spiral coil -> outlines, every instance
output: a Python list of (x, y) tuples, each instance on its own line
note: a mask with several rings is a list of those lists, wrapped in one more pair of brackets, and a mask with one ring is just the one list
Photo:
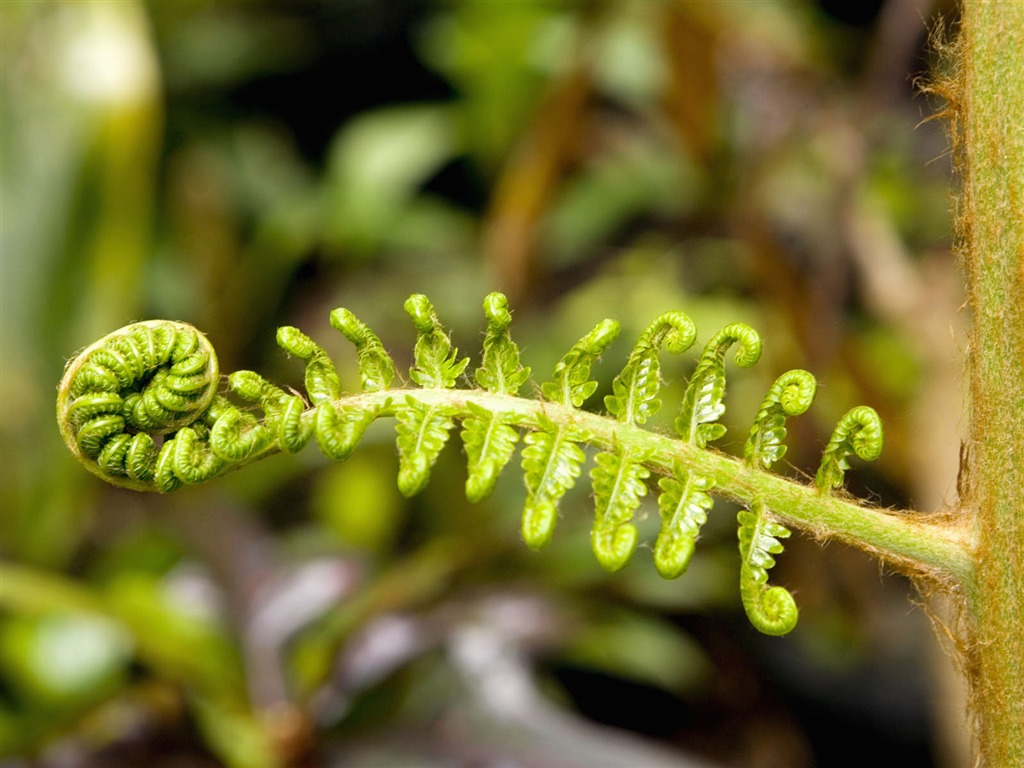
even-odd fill
[(214, 402), (219, 375), (217, 359), (207, 337), (188, 324), (167, 321), (147, 321), (130, 325), (110, 334), (84, 350), (67, 366), (59, 388), (57, 403), (58, 424), (65, 443), (90, 471), (105, 479), (117, 478), (119, 485), (139, 490), (159, 489), (156, 482), (162, 454), (171, 441), (160, 438), (193, 423), (201, 423)]

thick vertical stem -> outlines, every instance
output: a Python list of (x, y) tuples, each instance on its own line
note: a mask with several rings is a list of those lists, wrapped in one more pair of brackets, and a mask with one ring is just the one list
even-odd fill
[(960, 47), (960, 155), (963, 184), (961, 223), (973, 325), (969, 357), (971, 432), (968, 491), (963, 506), (976, 515), (977, 594), (973, 610), (970, 669), (982, 764), (1000, 768), (1024, 767), (1024, 492), (1024, 3), (966, 1)]

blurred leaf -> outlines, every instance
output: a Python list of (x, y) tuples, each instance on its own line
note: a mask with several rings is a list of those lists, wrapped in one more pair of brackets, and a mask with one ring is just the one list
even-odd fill
[(609, 151), (597, 157), (563, 186), (545, 221), (546, 249), (555, 265), (562, 268), (592, 258), (594, 250), (611, 240), (635, 218), (653, 215), (680, 216), (695, 205), (697, 194), (697, 179), (683, 158), (652, 137), (631, 135)]
[(264, 724), (247, 712), (228, 706), (218, 699), (198, 696), (192, 699), (199, 725), (208, 743), (222, 760), (227, 768), (281, 768), (282, 762), (277, 758), (270, 735)]
[[(203, 10), (200, 3), (188, 9), (185, 3), (158, 4), (156, 11), (163, 15), (163, 28), (171, 30), (164, 42), (165, 67), (169, 84), (177, 88), (193, 88), (232, 84), (269, 73), (290, 70), (309, 62), (311, 43), (299, 19), (284, 13), (274, 13), (272, 4), (251, 3), (249, 11), (244, 13), (232, 12), (229, 6), (212, 5)], [(182, 6), (171, 14), (163, 5)]]
[(323, 470), (313, 492), (312, 508), (315, 514), (342, 545), (369, 552), (382, 553), (388, 550), (399, 532), (405, 508), (395, 490), (395, 466), (391, 457), (381, 461), (380, 451), (366, 449), (356, 453), (345, 462), (332, 464)]
[(327, 198), (327, 236), (329, 241), (364, 254), (385, 240), (424, 181), (452, 156), (455, 146), (447, 110), (439, 106), (424, 105), (391, 108), (363, 114), (344, 127), (333, 140), (328, 163)]
[(117, 3), (3, 3), (4, 42), (0, 49), (1, 123), (0, 184), (4, 223), (0, 230), (3, 275), (0, 281), (0, 320), (5, 338), (0, 346), (0, 432), (4, 477), (0, 508), (0, 525), (5, 551), (27, 561), (62, 566), (75, 554), (85, 532), (92, 493), (81, 490), (87, 485), (52, 432), (53, 406), (49, 395), (66, 356), (74, 349), (139, 315), (142, 304), (142, 281), (150, 242), (160, 121), (159, 77), (143, 4), (129, 0)]
[(55, 612), (89, 613), (101, 620), (118, 622), (130, 635), (139, 658), (168, 680), (182, 682), (202, 690), (213, 691), (239, 702), (245, 702), (245, 693), (238, 656), (222, 627), (169, 595), (163, 582), (156, 577), (124, 572), (101, 591), (50, 572), (5, 564), (0, 582), (0, 607), (26, 618), (44, 617)]
[[(643, 567), (625, 569), (620, 577), (609, 583), (608, 588), (613, 594), (621, 594), (631, 603), (667, 613), (698, 612), (734, 609), (740, 603), (736, 585), (737, 566), (734, 541), (730, 538), (727, 545), (720, 545), (704, 536), (701, 541), (684, 577), (677, 581), (662, 578), (651, 563), (642, 563)], [(716, 510), (711, 517), (734, 517), (729, 510)]]
[(596, 50), (594, 54), (596, 80), (602, 89), (617, 100), (641, 108), (655, 105), (668, 83), (668, 71), (658, 32), (660, 4), (626, 3), (619, 5), (605, 22), (595, 40)]
[(172, 598), (160, 580), (138, 574), (132, 575), (124, 574), (104, 590), (110, 611), (128, 627), (135, 638), (140, 657), (159, 674), (169, 679), (195, 686), (201, 691), (211, 691), (228, 700), (244, 703), (246, 696), (237, 652), (223, 628), (202, 613)]
[(117, 687), (125, 671), (132, 652), (131, 636), (119, 624), (94, 614), (53, 613), (37, 618), (12, 618), (3, 622), (0, 634), (0, 655), (5, 673), (29, 696), (66, 707), (96, 700), (108, 694)]
[(588, 625), (568, 646), (563, 658), (568, 661), (602, 671), (615, 676), (627, 676), (641, 682), (678, 692), (690, 690), (710, 673), (709, 662), (699, 645), (681, 631), (665, 621), (631, 612), (621, 611), (605, 616)]
[(453, 4), (452, 12), (434, 17), (421, 33), (420, 48), (424, 59), (451, 80), (461, 93), (458, 114), (468, 147), (487, 170), (495, 167), (523, 128), (542, 86), (541, 63), (551, 64), (551, 39), (563, 42), (558, 53), (565, 56), (565, 17), (559, 4), (527, 0), (511, 3), (485, 3), (463, 0)]

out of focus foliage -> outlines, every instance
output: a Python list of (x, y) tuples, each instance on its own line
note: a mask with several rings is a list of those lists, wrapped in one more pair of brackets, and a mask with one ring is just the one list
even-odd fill
[[(806, 473), (832, 422), (853, 402), (871, 402), (887, 420), (888, 454), (865, 483), (882, 503), (942, 505), (935, 473), (956, 458), (956, 443), (932, 432), (917, 403), (944, 403), (957, 294), (949, 253), (947, 144), (912, 80), (928, 70), (927, 20), (953, 9), (891, 0), (842, 16), (835, 2), (533, 2), (301, 0), (232, 3), (8, 0), (0, 5), (2, 258), (2, 484), (0, 505), (0, 759), (66, 766), (182, 765), (275, 766), (452, 764), (843, 766), (883, 753), (903, 766), (931, 765), (933, 719), (920, 645), (931, 641), (920, 615), (907, 616), (906, 588), (854, 553), (793, 541), (776, 575), (801, 593), (802, 625), (789, 641), (758, 639), (741, 618), (734, 511), (719, 501), (688, 575), (663, 583), (647, 557), (608, 577), (589, 554), (590, 500), (570, 493), (552, 547), (533, 554), (518, 541), (522, 480), (510, 466), (491, 501), (473, 507), (463, 498), (464, 464), (450, 446), (425, 493), (408, 503), (396, 492), (393, 434), (378, 424), (351, 461), (331, 466), (316, 451), (276, 459), (207, 487), (160, 498), (104, 488), (63, 450), (51, 412), (63, 362), (78, 348), (133, 319), (162, 316), (195, 323), (212, 338), (226, 371), (249, 367), (282, 384), (298, 383), (299, 367), (272, 347), (275, 326), (293, 323), (327, 346), (356, 387), (352, 353), (328, 324), (329, 309), (346, 305), (376, 330), (399, 361), (415, 339), (400, 306), (411, 292), (427, 293), (465, 352), (479, 348), (482, 296), (501, 289), (517, 311), (513, 332), (533, 370), (543, 375), (580, 334), (608, 315), (624, 326), (607, 358), (624, 359), (635, 336), (661, 311), (685, 309), (706, 338), (727, 322), (748, 321), (768, 339), (762, 363), (730, 381), (729, 413), (743, 425), (778, 372), (807, 367), (824, 383), (815, 416), (790, 429), (792, 471)], [(684, 389), (685, 365), (666, 362), (665, 425)], [(641, 532), (652, 542), (658, 514), (646, 507)], [(639, 731), (645, 740), (626, 740), (607, 725)], [(617, 365), (598, 371), (607, 390)]]

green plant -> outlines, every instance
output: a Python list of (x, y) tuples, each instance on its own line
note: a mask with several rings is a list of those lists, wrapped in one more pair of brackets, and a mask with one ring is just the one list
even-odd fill
[(661, 408), (658, 352), (684, 353), (696, 340), (696, 327), (682, 311), (662, 314), (641, 335), (605, 401), (606, 416), (581, 409), (599, 385), (589, 377), (591, 366), (620, 331), (617, 322), (605, 319), (571, 348), (534, 400), (516, 395), (530, 377), (509, 334), (511, 316), (504, 295), (492, 292), (483, 303), (488, 323), (480, 365), (472, 374), (478, 388), (457, 387), (470, 359), (458, 356), (426, 296), (413, 294), (404, 305), (418, 333), (409, 377), (416, 387), (391, 387), (396, 369), (376, 335), (344, 308), (332, 312), (331, 321), (357, 347), (362, 392), (342, 393), (339, 375), (324, 350), (294, 327), (279, 328), (277, 341), (286, 352), (305, 361), (306, 398), (280, 389), (249, 370), (229, 375), (228, 390), (254, 409), (241, 408), (217, 393), (219, 364), (207, 339), (192, 326), (153, 320), (122, 328), (84, 350), (67, 368), (58, 393), (58, 419), (67, 445), (91, 471), (111, 483), (134, 489), (167, 492), (206, 481), (280, 451), (295, 452), (314, 439), (331, 460), (347, 459), (372, 421), (387, 416), (397, 420), (398, 487), (406, 497), (426, 487), (431, 469), (458, 421), (468, 461), (467, 498), (478, 502), (490, 494), (503, 468), (512, 459), (520, 428), (526, 432), (522, 463), (527, 491), (522, 523), (523, 540), (536, 550), (551, 541), (559, 500), (581, 475), (586, 445), (598, 449), (590, 475), (596, 508), (591, 547), (605, 570), (618, 571), (631, 559), (639, 540), (632, 521), (652, 473), (660, 474), (658, 503), (663, 523), (653, 550), (658, 573), (669, 579), (685, 573), (715, 493), (746, 505), (739, 517), (742, 601), (753, 624), (767, 634), (787, 634), (798, 621), (795, 601), (783, 587), (766, 587), (767, 573), (789, 532), (781, 522), (791, 522), (871, 548), (897, 561), (923, 561), (937, 578), (956, 579), (968, 571), (957, 542), (942, 527), (855, 505), (831, 495), (841, 484), (851, 454), (870, 461), (882, 451), (882, 428), (876, 412), (865, 406), (854, 408), (839, 423), (824, 453), (814, 489), (765, 472), (785, 453), (786, 417), (806, 412), (815, 394), (815, 377), (801, 369), (785, 373), (773, 384), (753, 422), (741, 461), (713, 451), (708, 444), (724, 435), (725, 356), (734, 344), (739, 367), (753, 366), (761, 354), (761, 339), (749, 325), (731, 324), (709, 339), (689, 380), (672, 439), (641, 426)]
[[(457, 421), (461, 421), (470, 468), (467, 496), (482, 499), (513, 452), (518, 428), (528, 431), (523, 455), (527, 493), (523, 538), (532, 546), (542, 546), (551, 535), (557, 500), (582, 472), (581, 442), (599, 450), (592, 475), (597, 507), (592, 545), (605, 568), (621, 567), (637, 543), (630, 518), (651, 473), (661, 474), (659, 504), (665, 526), (655, 547), (658, 570), (669, 577), (682, 572), (713, 493), (740, 501), (741, 595), (757, 628), (774, 633), (789, 630), (796, 615), (791, 596), (780, 587), (767, 587), (767, 572), (789, 525), (865, 548), (911, 576), (925, 589), (950, 593), (963, 615), (962, 646), (981, 755), (987, 765), (1024, 766), (1023, 657), (1021, 568), (1024, 544), (1020, 535), (1023, 435), (1015, 428), (1024, 412), (1024, 343), (1021, 192), (1024, 188), (1024, 140), (1019, 126), (1024, 98), (1020, 56), (1024, 18), (1020, 5), (968, 3), (958, 58), (961, 67), (950, 87), (964, 178), (961, 227), (974, 327), (969, 358), (972, 432), (963, 468), (963, 495), (955, 512), (937, 516), (871, 508), (834, 495), (851, 454), (873, 459), (880, 446), (880, 428), (870, 409), (856, 408), (840, 421), (812, 488), (764, 471), (781, 453), (785, 416), (799, 414), (809, 385), (786, 373), (759, 410), (742, 462), (706, 448), (719, 432), (724, 348), (717, 344), (699, 358), (678, 422), (680, 439), (645, 431), (643, 421), (657, 406), (657, 348), (680, 351), (688, 334), (685, 322), (660, 318), (642, 337), (606, 401), (607, 417), (579, 409), (591, 388), (587, 368), (606, 345), (613, 326), (602, 325), (575, 346), (543, 389), (544, 402), (514, 396), (526, 380), (497, 298), (490, 299), (487, 351), (476, 377), (481, 390), (454, 387), (465, 368), (422, 298), (409, 306), (419, 334), (412, 379), (420, 389), (389, 389), (393, 368), (376, 337), (346, 312), (335, 322), (359, 348), (363, 393), (342, 396), (323, 352), (298, 333), (285, 332), (282, 347), (307, 360), (309, 404), (251, 374), (231, 377), (232, 391), (263, 409), (263, 420), (221, 399), (205, 404), (198, 384), (216, 381), (214, 366), (194, 353), (189, 330), (175, 326), (166, 361), (181, 367), (148, 395), (138, 394), (135, 421), (121, 432), (111, 393), (98, 371), (62, 388), (61, 400), (74, 407), (62, 431), (93, 472), (119, 471), (121, 484), (169, 490), (178, 484), (198, 482), (278, 450), (295, 451), (314, 437), (332, 459), (348, 455), (371, 420), (394, 415), (399, 421), (400, 487), (405, 494), (420, 490)], [(202, 416), (196, 426), (181, 428), (174, 414), (165, 428), (178, 434), (160, 445), (138, 436), (147, 419), (188, 405)], [(741, 362), (757, 358), (749, 329), (730, 328), (718, 341), (741, 339)], [(136, 332), (153, 340), (160, 333), (146, 326)]]

